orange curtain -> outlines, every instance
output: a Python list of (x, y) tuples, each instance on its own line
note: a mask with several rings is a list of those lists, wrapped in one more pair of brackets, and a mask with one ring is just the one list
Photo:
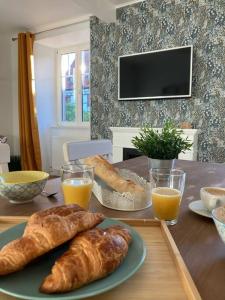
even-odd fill
[(19, 105), (19, 120), (20, 142), (21, 161), (21, 165), (23, 170), (41, 170), (42, 168), (40, 145), (38, 129), (37, 117), (35, 101), (34, 79), (33, 64), (33, 53), (34, 35), (30, 33), (19, 33), (18, 38), (18, 71)]

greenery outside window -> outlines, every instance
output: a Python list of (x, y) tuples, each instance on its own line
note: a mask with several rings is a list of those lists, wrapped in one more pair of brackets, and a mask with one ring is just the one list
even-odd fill
[(72, 47), (64, 49), (57, 50), (58, 64), (58, 121), (60, 125), (71, 126), (76, 126), (89, 125), (90, 119), (90, 53), (88, 45), (79, 45), (81, 46)]

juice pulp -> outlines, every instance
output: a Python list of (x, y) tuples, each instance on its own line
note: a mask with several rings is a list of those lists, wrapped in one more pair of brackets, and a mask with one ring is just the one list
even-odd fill
[(154, 188), (152, 191), (152, 204), (155, 217), (162, 220), (168, 220), (166, 221), (175, 220), (177, 217), (180, 203), (181, 199), (181, 194), (179, 190), (166, 187), (157, 187), (159, 188)]
[(77, 204), (83, 208), (88, 210), (92, 189), (92, 182), (90, 179), (86, 178), (71, 178), (63, 181), (62, 186), (64, 197), (64, 202), (67, 204)]

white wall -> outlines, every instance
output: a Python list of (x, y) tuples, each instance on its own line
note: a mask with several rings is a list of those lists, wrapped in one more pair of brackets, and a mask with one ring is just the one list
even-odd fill
[(50, 127), (55, 126), (56, 124), (56, 63), (55, 65), (56, 57), (56, 50), (36, 43), (34, 45), (34, 62), (35, 76), (36, 102), (37, 110), (40, 141), (41, 145), (42, 161), (43, 169), (48, 171), (51, 167), (51, 144)]
[[(61, 146), (56, 149), (52, 149), (52, 144), (56, 136), (62, 141), (62, 138), (66, 140), (81, 140), (90, 138), (90, 128), (69, 128), (69, 129), (57, 127), (56, 82), (56, 65), (55, 61), (56, 55), (56, 49), (62, 47), (61, 42), (63, 37), (64, 43), (80, 43), (82, 35), (82, 41), (89, 42), (89, 21), (84, 24), (75, 26), (61, 30), (60, 33), (52, 31), (42, 35), (37, 35), (34, 47), (35, 72), (36, 84), (36, 101), (38, 117), (39, 134), (40, 138), (43, 165), (43, 169), (48, 171), (55, 167), (53, 163), (58, 156), (61, 164), (62, 158)], [(18, 100), (18, 45), (17, 41), (12, 42), (12, 37), (17, 36), (16, 32), (0, 33), (0, 134), (7, 135), (10, 147), (11, 155), (19, 155), (20, 151), (19, 142)], [(45, 43), (49, 42), (52, 47), (48, 47), (42, 44), (42, 39)], [(49, 34), (53, 40), (46, 40)]]
[(87, 21), (69, 27), (58, 29), (43, 33), (37, 35), (34, 50), (36, 89), (36, 99), (38, 112), (39, 132), (41, 144), (43, 167), (46, 171), (54, 169), (59, 169), (63, 163), (63, 159), (62, 144), (67, 141), (76, 140), (86, 140), (90, 139), (90, 127), (81, 126), (79, 127), (60, 127), (57, 123), (57, 104), (56, 67), (56, 52), (58, 48), (77, 44), (84, 42), (89, 43), (90, 36), (89, 21)]
[(11, 149), (13, 145), (13, 121), (12, 106), (13, 108), (12, 101), (12, 96), (11, 63), (11, 34), (0, 34), (0, 134), (7, 135), (8, 139)]
[(59, 169), (63, 162), (62, 144), (67, 141), (74, 140), (85, 140), (90, 139), (90, 127), (74, 127), (70, 128), (57, 126), (57, 100), (56, 96), (57, 92), (56, 81), (56, 49), (44, 46), (36, 42), (34, 46), (35, 77), (36, 98), (39, 132), (41, 147), (43, 169), (47, 171), (54, 169)]

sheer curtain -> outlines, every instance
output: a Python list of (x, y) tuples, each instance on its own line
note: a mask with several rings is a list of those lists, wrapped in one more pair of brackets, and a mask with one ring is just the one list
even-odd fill
[(33, 61), (33, 51), (34, 35), (30, 33), (18, 33), (18, 77), (19, 99), (19, 121), (20, 143), (21, 161), (21, 165), (23, 170), (41, 170), (42, 166), (40, 146), (38, 127), (37, 119), (37, 115), (35, 101), (35, 91)]

